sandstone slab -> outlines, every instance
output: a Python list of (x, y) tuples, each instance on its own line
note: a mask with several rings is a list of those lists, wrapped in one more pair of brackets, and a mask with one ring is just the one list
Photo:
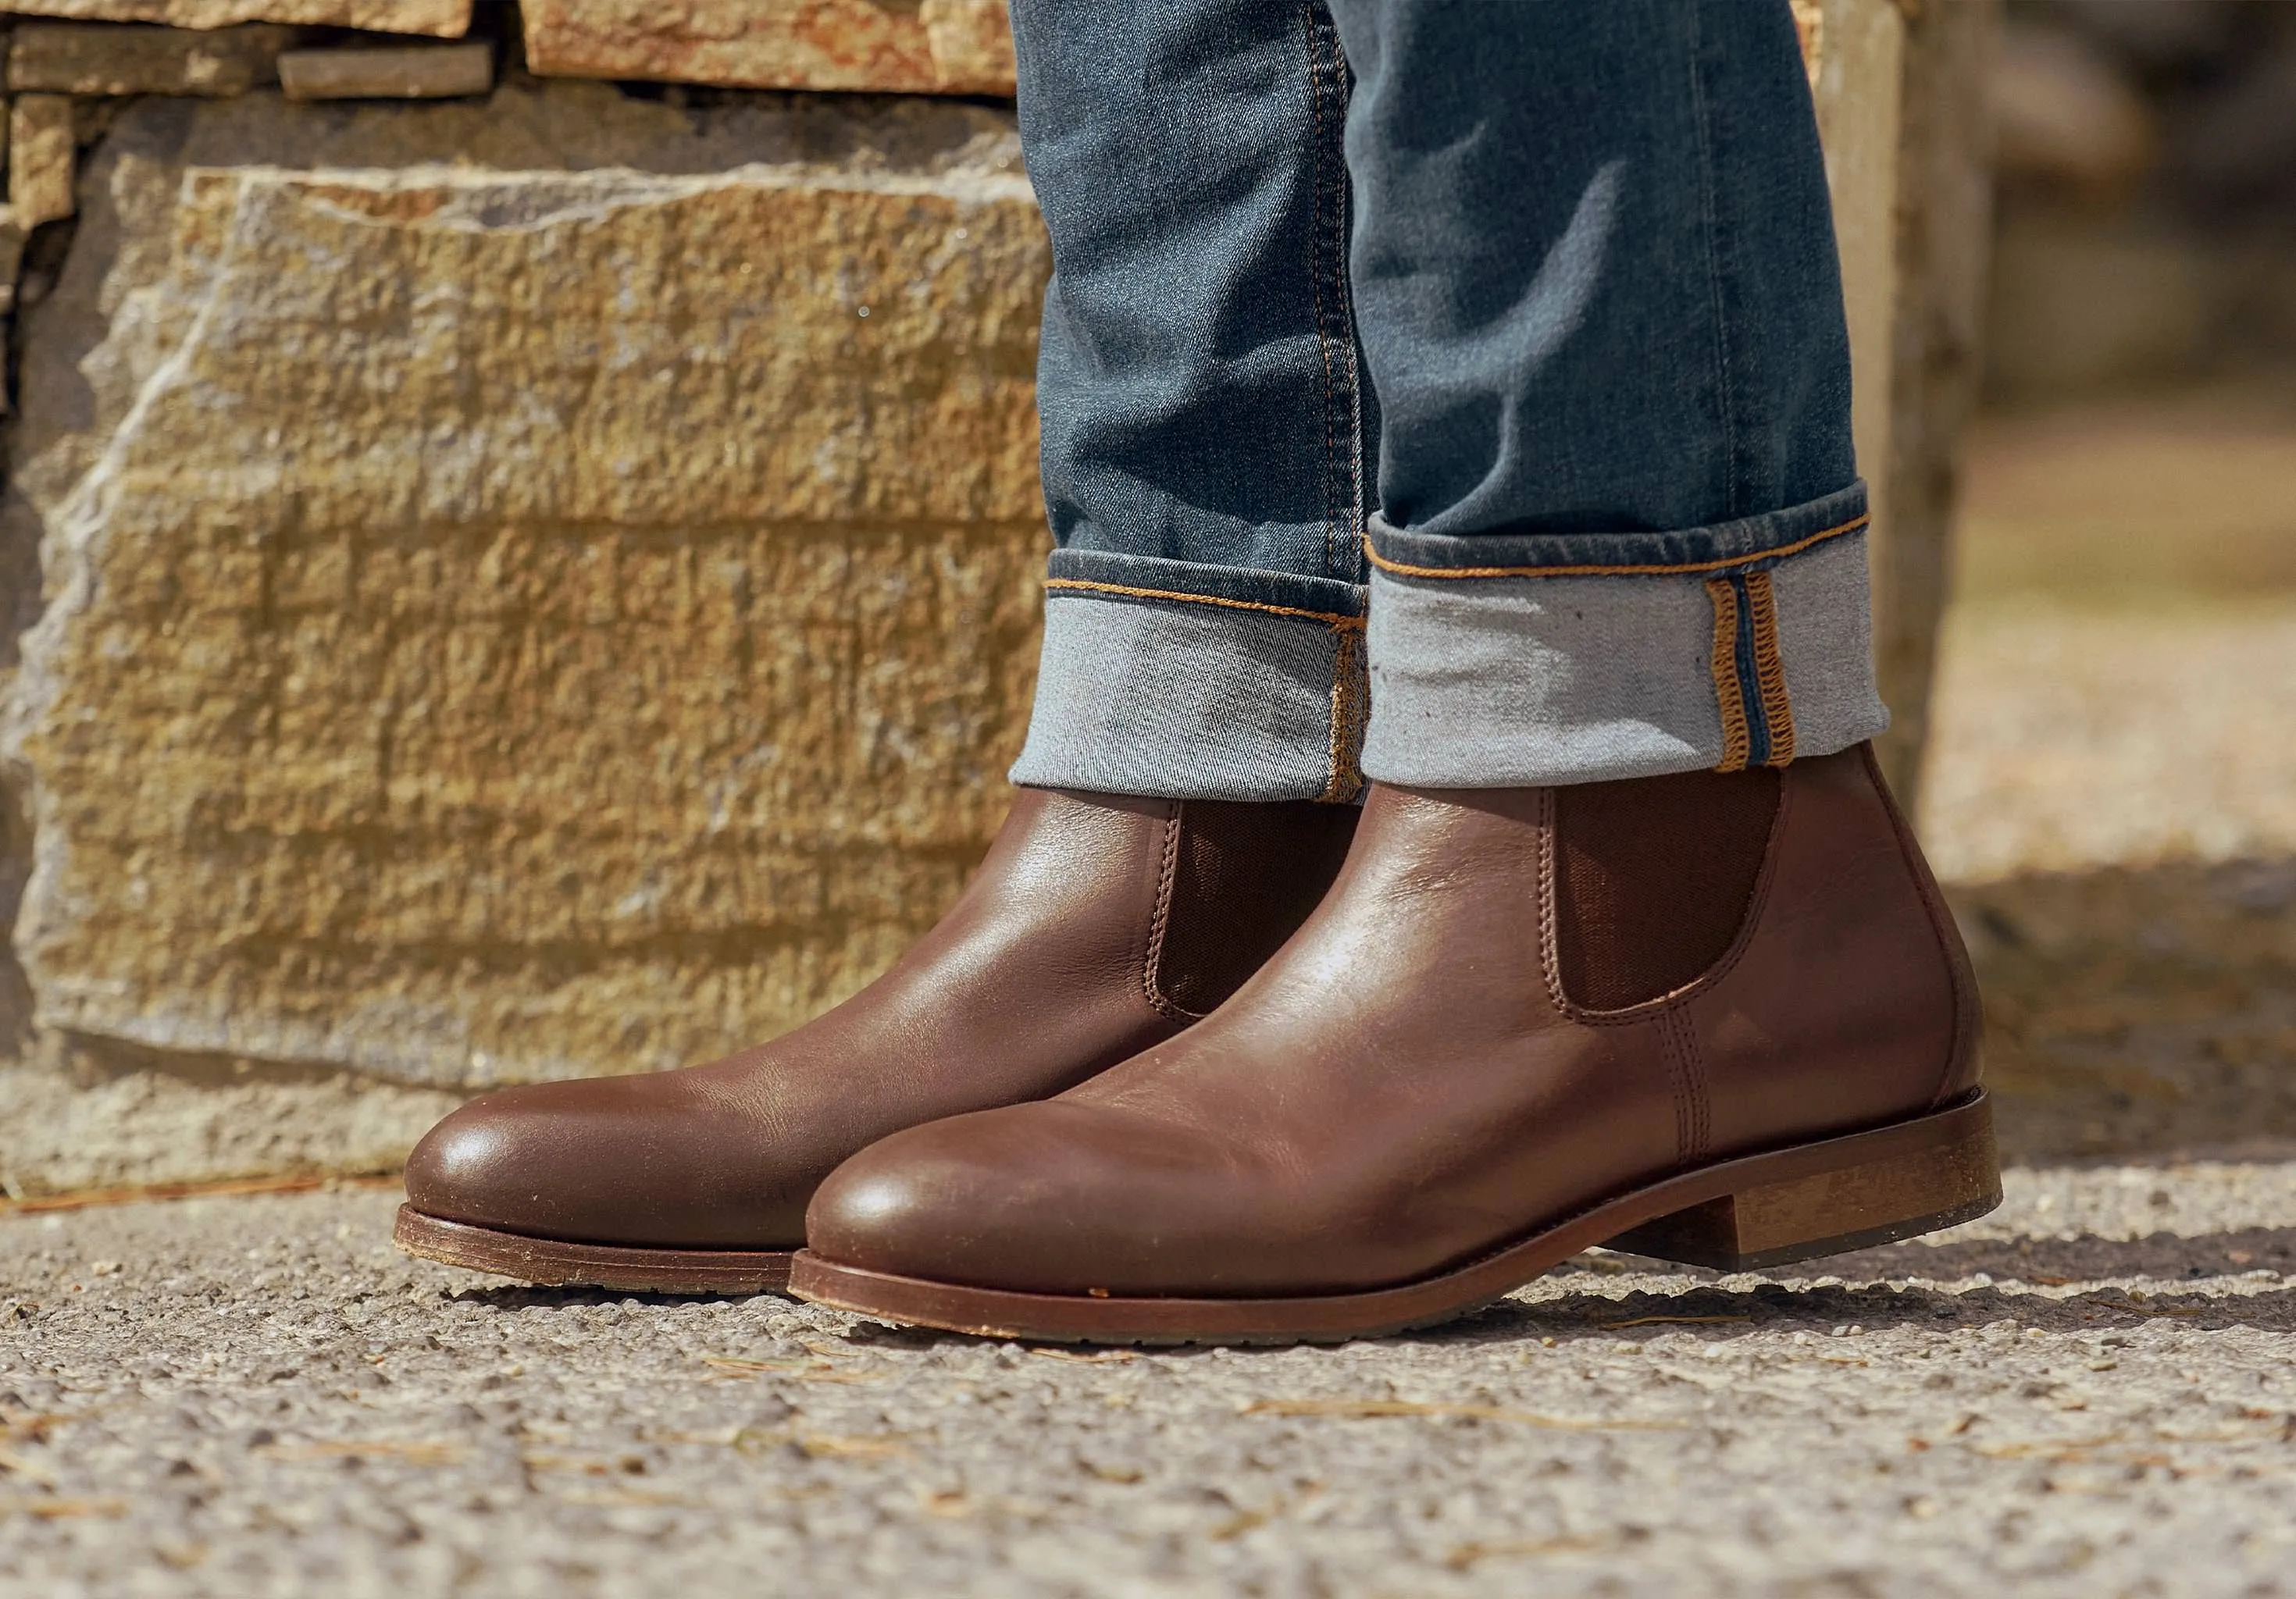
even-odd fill
[(1005, 95), (1013, 94), (1014, 60), (1005, 0), (529, 0), (522, 12), (527, 58), (533, 70), (543, 75), (669, 80), (745, 87)]
[(369, 98), (447, 98), (483, 94), (493, 86), (493, 46), (481, 41), (433, 45), (291, 50), (283, 54), (277, 62), (283, 94), (291, 100)]
[(463, 1100), (460, 1095), (307, 1068), (266, 1068), (252, 1062), (78, 1046), (0, 1070), (0, 1193), (25, 1195), (309, 1171), (363, 1173), (395, 1170), (415, 1138)]
[(68, 22), (20, 24), (10, 37), (7, 70), (8, 86), (16, 91), (105, 96), (154, 94), (228, 96), (275, 80), (276, 58), (297, 39), (296, 29), (264, 24), (250, 24), (212, 32), (153, 28), (126, 29)]
[(32, 842), (15, 943), (42, 1027), (151, 1050), (313, 1066), (433, 1087), (670, 1065), (780, 1031), (859, 984), (940, 911), (993, 832), (1031, 693), (1042, 544), (1032, 391), (1036, 313), (1049, 257), (1006, 114), (935, 102), (773, 102), (688, 114), (591, 85), (555, 85), (469, 105), (301, 109), (274, 99), (136, 102), (114, 127), (83, 184), (87, 211), (57, 291), (29, 313), (4, 540), (39, 552), (45, 608), (23, 642), (4, 734)]
[(7, 10), (22, 14), (92, 21), (158, 23), (184, 29), (213, 29), (249, 21), (337, 26), (459, 38), (469, 29), (472, 0), (10, 0)]
[(51, 94), (17, 95), (9, 109), (8, 186), (9, 221), (15, 229), (26, 230), (73, 214), (76, 160), (71, 102), (66, 97)]

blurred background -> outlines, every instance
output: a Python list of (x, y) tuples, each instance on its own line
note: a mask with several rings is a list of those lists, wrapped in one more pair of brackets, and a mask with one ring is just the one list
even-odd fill
[(1984, 970), (1992, 1028), (1991, 1065), (2024, 1156), (2251, 1147), (2296, 1136), (2296, 7), (2272, 0), (2012, 0), (1994, 69), (1999, 160), (1981, 409), (1967, 445), (1954, 590), (1941, 653), (1922, 823)]

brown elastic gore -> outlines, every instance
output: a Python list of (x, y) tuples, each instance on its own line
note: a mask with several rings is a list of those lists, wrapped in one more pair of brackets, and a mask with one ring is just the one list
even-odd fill
[(1207, 1015), (1239, 988), (1305, 920), (1336, 874), (1355, 828), (1355, 808), (1303, 801), (1265, 803), (1193, 800), (1185, 802), (1171, 843), (1149, 976), (1152, 1001), (1169, 1013)]
[(1562, 787), (1555, 791), (1557, 963), (1564, 993), (1574, 1004), (1594, 1011), (1618, 1010), (1660, 997), (1693, 981), (1726, 954), (1740, 931), (1759, 875), (1779, 800), (1780, 775), (1770, 768), (1729, 773), (1701, 772)]

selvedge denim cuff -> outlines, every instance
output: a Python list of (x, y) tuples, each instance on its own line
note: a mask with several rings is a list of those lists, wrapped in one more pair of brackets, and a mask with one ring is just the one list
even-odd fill
[(1366, 776), (1392, 784), (1452, 787), (1540, 785), (1639, 777), (1698, 769), (1734, 770), (1834, 752), (1881, 734), (1889, 723), (1874, 676), (1866, 549), (1866, 491), (1863, 483), (1771, 514), (1678, 532), (1437, 537), (1394, 529), (1372, 517), (1368, 641), (1373, 709), (1361, 760)]
[(1038, 683), (1028, 738), (1010, 779), (1023, 785), (1187, 799), (1350, 802), (1362, 788), (1358, 761), (1366, 717), (1364, 587), (1338, 580), (1070, 548), (1053, 554), (1046, 585), (1046, 627)]

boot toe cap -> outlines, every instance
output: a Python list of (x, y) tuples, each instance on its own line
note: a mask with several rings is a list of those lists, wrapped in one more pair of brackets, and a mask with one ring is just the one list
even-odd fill
[(727, 1138), (729, 1119), (721, 1108), (688, 1101), (663, 1078), (631, 1078), (529, 1086), (486, 1095), (448, 1115), (419, 1142), (406, 1161), (404, 1182), (412, 1208), (428, 1216), (493, 1230), (575, 1242), (645, 1247), (793, 1249), (801, 1240), (806, 1175), (783, 1172), (773, 1152)]
[(484, 1095), (451, 1113), (422, 1136), (406, 1160), (404, 1180), (409, 1201), (416, 1210), (443, 1219), (508, 1231), (556, 1235), (578, 1218), (570, 1213), (581, 1208), (568, 1179), (580, 1161), (566, 1158), (570, 1118), (558, 1114), (553, 1095), (530, 1089), (514, 1089)]
[(500, 1219), (505, 1168), (514, 1162), (514, 1137), (499, 1115), (490, 1115), (487, 1101), (473, 1101), (427, 1132), (406, 1158), (406, 1201), (425, 1214), (483, 1226)]
[(816, 1190), (807, 1215), (808, 1249), (826, 1261), (891, 1275), (1023, 1292), (1171, 1292), (1193, 1288), (1219, 1250), (1204, 1247), (1219, 1223), (1185, 1199), (1198, 1166), (1181, 1139), (1143, 1146), (1153, 1131), (1079, 1104), (1053, 1101), (967, 1114), (890, 1136), (847, 1160)]

